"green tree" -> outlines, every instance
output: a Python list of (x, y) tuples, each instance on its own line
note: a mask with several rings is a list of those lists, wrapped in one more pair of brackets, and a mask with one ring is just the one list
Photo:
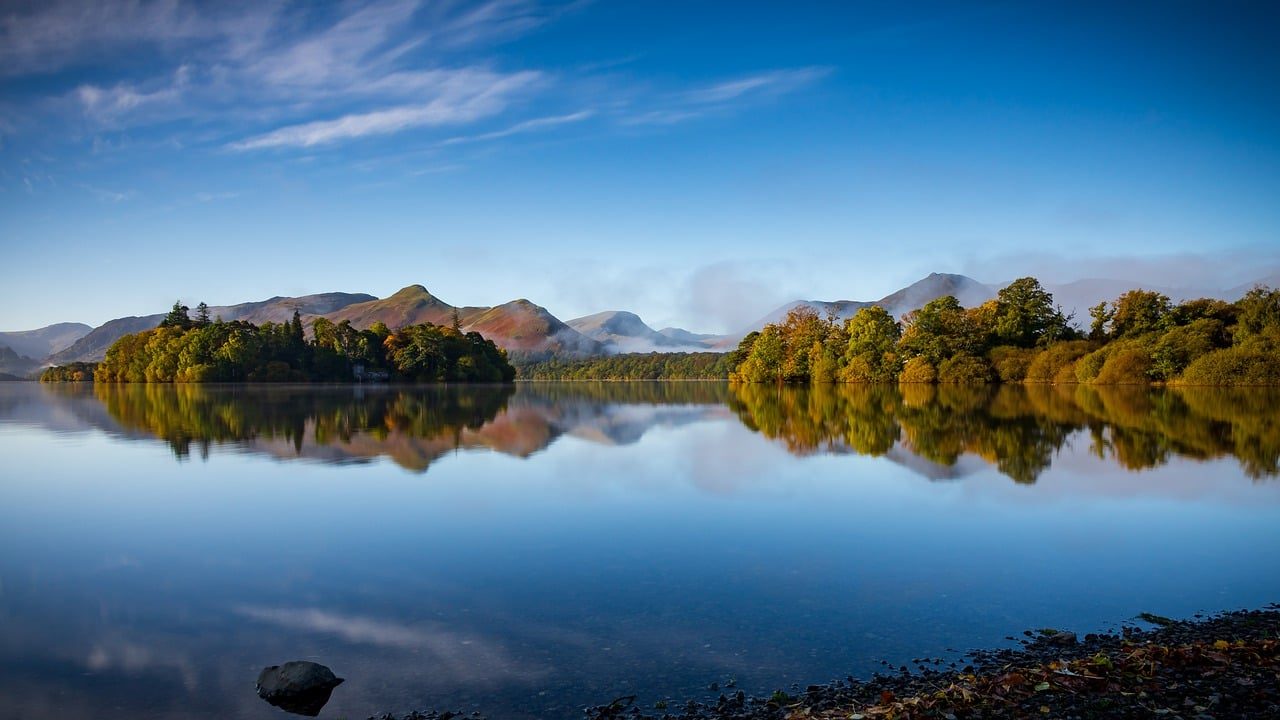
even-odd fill
[(1236, 303), (1238, 310), (1238, 319), (1234, 334), (1234, 344), (1260, 343), (1272, 348), (1280, 346), (1280, 290), (1262, 286), (1252, 289)]
[(1158, 292), (1141, 290), (1132, 290), (1123, 294), (1115, 301), (1112, 312), (1110, 337), (1118, 338), (1133, 337), (1154, 332), (1163, 332), (1172, 322), (1170, 298)]
[(1109, 326), (1114, 316), (1114, 312), (1108, 302), (1104, 301), (1090, 308), (1089, 312), (1091, 320), (1089, 339), (1096, 341), (1102, 341), (1106, 339), (1108, 334)]
[(1035, 277), (1023, 277), (1012, 282), (997, 293), (994, 333), (1001, 344), (1023, 347), (1032, 347), (1043, 342), (1051, 341), (1064, 337), (1069, 331), (1069, 320), (1054, 304), (1052, 294), (1046, 291)]
[(935, 368), (943, 361), (957, 354), (980, 355), (984, 350), (980, 329), (954, 296), (945, 296), (929, 302), (919, 310), (909, 313), (904, 319), (905, 328), (898, 346), (907, 356), (922, 356)]
[(745, 382), (754, 383), (783, 381), (782, 367), (786, 352), (783, 336), (779, 328), (774, 325), (767, 325), (758, 335), (753, 343), (748, 357), (734, 373), (733, 378)]
[(844, 326), (848, 339), (844, 355), (844, 369), (841, 379), (847, 382), (893, 382), (901, 369), (900, 357), (897, 351), (897, 344), (902, 334), (902, 328), (887, 311), (878, 305), (860, 309)]
[(192, 322), (189, 316), (189, 308), (179, 301), (175, 301), (171, 310), (161, 322), (159, 327), (169, 327), (188, 328), (192, 326)]

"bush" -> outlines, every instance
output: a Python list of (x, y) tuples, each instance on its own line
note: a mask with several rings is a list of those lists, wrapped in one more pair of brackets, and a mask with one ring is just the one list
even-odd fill
[(991, 382), (994, 377), (993, 369), (989, 362), (983, 358), (965, 354), (959, 354), (944, 361), (938, 368), (937, 379), (939, 383), (964, 384), (983, 384)]
[[(1069, 341), (1054, 344), (1037, 354), (1026, 371), (1025, 382), (1049, 383), (1060, 382), (1064, 379), (1060, 375), (1064, 368), (1070, 367), (1076, 360), (1089, 352), (1093, 349), (1093, 345), (1086, 341)], [(1067, 382), (1075, 382), (1073, 377)]]
[(851, 383), (871, 383), (876, 382), (876, 371), (865, 357), (855, 356), (840, 370), (839, 378), (842, 382)]
[(1074, 370), (1077, 382), (1084, 383), (1090, 383), (1096, 378), (1111, 353), (1108, 347), (1104, 347), (1080, 357), (1074, 364)]
[(1221, 341), (1225, 333), (1221, 322), (1213, 319), (1196, 319), (1188, 325), (1174, 328), (1165, 333), (1154, 345), (1151, 353), (1153, 378), (1165, 380), (1172, 379), (1181, 373), (1191, 362), (1215, 349), (1215, 341)]
[(933, 365), (923, 357), (917, 356), (908, 360), (899, 376), (899, 383), (935, 383), (937, 379), (937, 374)]
[(1235, 347), (1207, 353), (1192, 362), (1175, 382), (1181, 385), (1267, 385), (1280, 383), (1280, 353), (1260, 349)]
[(1097, 384), (1113, 385), (1146, 384), (1150, 383), (1151, 359), (1150, 354), (1144, 350), (1136, 348), (1123, 348), (1111, 354), (1102, 367), (1093, 382)]
[(1145, 352), (1145, 348), (1149, 346), (1149, 338), (1142, 340), (1127, 339), (1114, 341), (1080, 358), (1074, 365), (1075, 382), (1086, 383), (1098, 382), (1099, 375), (1108, 361), (1121, 351), (1138, 350)]
[(1076, 376), (1076, 368), (1078, 360), (1063, 364), (1053, 378), (1052, 384), (1059, 385), (1066, 385), (1075, 384), (1079, 382)]
[(1003, 382), (1019, 382), (1025, 380), (1030, 365), (1037, 353), (1034, 349), (1022, 348), (1007, 346), (1001, 346), (992, 349), (988, 356), (999, 379)]

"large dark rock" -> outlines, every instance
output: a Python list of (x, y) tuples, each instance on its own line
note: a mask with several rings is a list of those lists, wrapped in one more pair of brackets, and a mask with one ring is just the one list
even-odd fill
[(336, 677), (328, 667), (308, 661), (292, 661), (280, 666), (269, 666), (262, 670), (257, 681), (257, 694), (270, 704), (292, 713), (315, 717), (328, 701), (334, 688), (344, 680)]

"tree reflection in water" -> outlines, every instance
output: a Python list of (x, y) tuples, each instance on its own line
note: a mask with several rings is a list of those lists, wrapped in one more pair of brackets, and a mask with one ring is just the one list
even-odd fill
[[(282, 458), (300, 457), (329, 462), (359, 462), (385, 456), (407, 469), (423, 471), (438, 457), (461, 448), (480, 448), (525, 457), (547, 446), (566, 433), (618, 444), (636, 442), (648, 428), (735, 415), (748, 429), (779, 442), (794, 454), (851, 453), (873, 456), (905, 452), (948, 468), (967, 455), (980, 457), (1017, 482), (1032, 484), (1069, 440), (1087, 442), (1092, 454), (1131, 470), (1151, 469), (1177, 457), (1195, 459), (1236, 458), (1245, 473), (1256, 479), (1280, 475), (1280, 390), (1260, 388), (1153, 388), (1136, 386), (1036, 385), (963, 386), (953, 385), (734, 385), (712, 382), (530, 383), (514, 386), (443, 386), (389, 387), (307, 386), (95, 385), (91, 391), (122, 431), (162, 438), (181, 459), (195, 452), (205, 457), (213, 444), (229, 444)], [(48, 393), (75, 395), (85, 390), (46, 385)]]
[(747, 427), (784, 444), (792, 453), (847, 452), (876, 456), (900, 447), (939, 465), (953, 466), (963, 453), (982, 457), (1018, 483), (1031, 483), (1052, 464), (1055, 454), (1077, 430), (1087, 432), (1093, 453), (1133, 471), (1160, 466), (1173, 457), (1208, 459), (1235, 456), (1245, 473), (1256, 479), (1280, 474), (1280, 424), (1276, 416), (1280, 391), (1260, 388), (1154, 388), (1135, 386), (1038, 385), (839, 385), (783, 386), (733, 385), (730, 406)]

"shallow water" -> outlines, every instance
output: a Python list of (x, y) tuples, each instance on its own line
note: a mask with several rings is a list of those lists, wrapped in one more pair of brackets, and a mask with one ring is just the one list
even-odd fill
[(1085, 632), (1116, 627), (1142, 611), (1178, 617), (1280, 600), (1274, 552), (1280, 545), (1280, 396), (1273, 392), (1079, 387), (735, 389), (719, 383), (527, 384), (512, 388), (49, 386), (0, 382), (0, 718), (288, 717), (255, 697), (253, 682), (262, 666), (298, 658), (322, 662), (346, 679), (320, 716), (353, 718), (423, 707), (480, 710), (494, 717), (579, 717), (581, 707), (635, 692), (646, 705), (662, 698), (712, 697), (706, 686), (731, 680), (752, 695), (874, 670), (957, 649), (998, 645), (1024, 627), (1058, 626)]

